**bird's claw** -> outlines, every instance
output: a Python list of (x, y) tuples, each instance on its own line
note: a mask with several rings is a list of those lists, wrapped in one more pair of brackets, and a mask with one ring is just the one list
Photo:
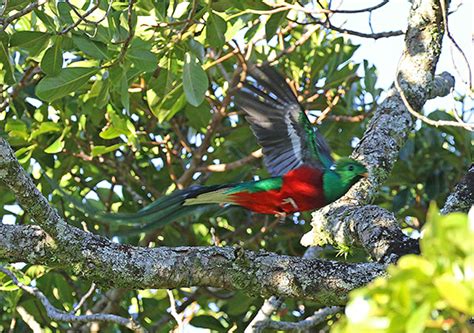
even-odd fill
[(286, 212), (279, 212), (275, 214), (275, 216), (278, 220), (279, 223), (284, 223), (287, 215)]
[(294, 199), (290, 197), (283, 199), (282, 204), (291, 204), (292, 206), (295, 210), (299, 210), (299, 209)]

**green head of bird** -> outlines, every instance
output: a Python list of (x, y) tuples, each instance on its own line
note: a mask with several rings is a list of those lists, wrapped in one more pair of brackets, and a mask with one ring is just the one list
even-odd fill
[(325, 172), (323, 186), (325, 197), (327, 202), (333, 202), (345, 194), (350, 188), (353, 185), (362, 178), (368, 176), (368, 169), (361, 163), (351, 158), (340, 158), (330, 169)]
[(350, 186), (354, 185), (357, 181), (364, 177), (368, 177), (368, 171), (366, 167), (361, 163), (351, 158), (340, 158), (335, 164), (334, 168), (334, 172), (338, 174), (341, 180), (342, 184)]

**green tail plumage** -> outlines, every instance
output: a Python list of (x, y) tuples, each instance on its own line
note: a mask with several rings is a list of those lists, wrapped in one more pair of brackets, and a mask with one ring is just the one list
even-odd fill
[[(125, 226), (127, 230), (123, 233), (134, 234), (163, 226), (183, 217), (190, 215), (196, 211), (208, 209), (211, 203), (222, 203), (219, 199), (221, 192), (225, 199), (225, 195), (221, 190), (228, 188), (228, 185), (200, 186), (192, 186), (186, 189), (174, 191), (173, 193), (162, 197), (145, 207), (135, 213), (106, 213), (88, 204), (86, 204), (67, 193), (56, 183), (44, 174), (47, 179), (53, 188), (57, 189), (77, 209), (91, 219), (101, 223)], [(212, 198), (212, 200), (207, 199)]]

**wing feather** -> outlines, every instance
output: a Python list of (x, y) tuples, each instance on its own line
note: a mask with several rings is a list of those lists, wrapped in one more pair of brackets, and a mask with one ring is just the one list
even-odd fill
[(263, 147), (264, 161), (270, 173), (275, 176), (280, 176), (304, 164), (310, 164), (320, 168), (329, 168), (333, 163), (329, 147), (324, 139), (312, 126), (293, 92), (283, 77), (273, 68), (269, 66), (258, 67), (251, 64), (248, 68), (249, 77), (240, 90), (236, 93), (235, 100), (237, 107), (246, 113), (246, 118), (259, 143)]

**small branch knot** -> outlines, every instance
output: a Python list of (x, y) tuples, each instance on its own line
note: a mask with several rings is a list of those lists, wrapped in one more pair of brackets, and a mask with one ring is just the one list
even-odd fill
[(443, 97), (448, 95), (454, 87), (455, 83), (455, 80), (454, 76), (447, 72), (444, 72), (439, 75), (436, 75), (434, 79), (432, 84), (432, 88), (429, 91), (428, 99), (432, 99), (438, 97)]

